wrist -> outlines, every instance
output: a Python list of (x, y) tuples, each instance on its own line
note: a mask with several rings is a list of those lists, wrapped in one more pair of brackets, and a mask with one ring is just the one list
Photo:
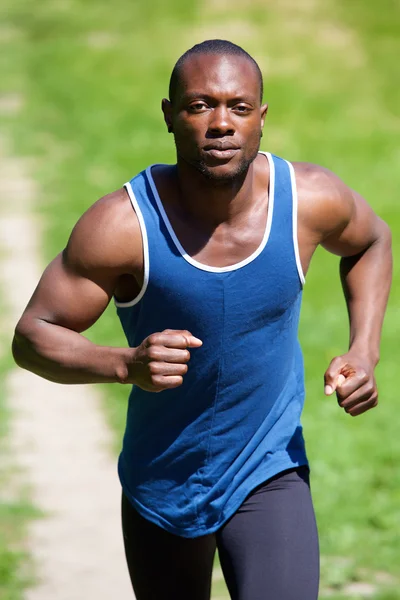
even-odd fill
[(89, 358), (87, 366), (89, 371), (95, 374), (96, 382), (113, 383), (132, 383), (128, 380), (129, 372), (128, 365), (132, 352), (132, 348), (101, 346), (92, 344), (89, 350)]
[(371, 344), (366, 341), (355, 341), (350, 344), (348, 353), (359, 356), (361, 356), (366, 359), (374, 367), (378, 364), (380, 356), (378, 348), (371, 347)]
[(125, 384), (135, 384), (135, 364), (136, 348), (127, 347), (129, 348), (113, 348), (113, 368), (115, 380), (116, 383)]
[(111, 348), (111, 352), (112, 354), (111, 358), (112, 372), (113, 378), (115, 383), (122, 383), (120, 384), (132, 383), (129, 377), (130, 372), (129, 365), (132, 359), (132, 349), (128, 347), (128, 348), (119, 348)]

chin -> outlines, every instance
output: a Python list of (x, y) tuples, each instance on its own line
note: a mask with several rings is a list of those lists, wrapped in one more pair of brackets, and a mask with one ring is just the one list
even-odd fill
[(202, 162), (195, 165), (198, 170), (207, 179), (216, 183), (227, 183), (241, 178), (246, 175), (252, 160), (250, 161), (243, 161), (236, 165), (228, 163), (210, 167), (210, 166)]

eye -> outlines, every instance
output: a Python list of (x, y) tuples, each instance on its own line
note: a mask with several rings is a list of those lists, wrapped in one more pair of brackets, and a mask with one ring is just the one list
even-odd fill
[(252, 110), (250, 106), (242, 104), (238, 104), (233, 107), (233, 110), (241, 114), (246, 114), (250, 112)]
[(200, 112), (204, 112), (208, 107), (208, 105), (203, 101), (197, 101), (189, 105), (188, 110), (191, 112), (199, 113)]

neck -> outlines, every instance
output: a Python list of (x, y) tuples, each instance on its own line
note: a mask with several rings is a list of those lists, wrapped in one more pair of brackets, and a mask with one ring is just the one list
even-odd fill
[(178, 183), (180, 195), (180, 204), (184, 211), (189, 213), (198, 222), (214, 227), (222, 223), (231, 224), (247, 210), (251, 207), (252, 203), (254, 183), (254, 160), (245, 173), (232, 180), (226, 181), (218, 181), (209, 179), (191, 165), (178, 157), (177, 165)]

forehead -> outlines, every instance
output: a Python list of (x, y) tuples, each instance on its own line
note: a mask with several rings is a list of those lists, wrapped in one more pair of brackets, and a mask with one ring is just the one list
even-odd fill
[(260, 81), (258, 72), (252, 61), (245, 56), (233, 55), (200, 54), (189, 56), (181, 67), (179, 78), (179, 93), (186, 95), (193, 91), (209, 95), (248, 96), (259, 98), (260, 94)]

